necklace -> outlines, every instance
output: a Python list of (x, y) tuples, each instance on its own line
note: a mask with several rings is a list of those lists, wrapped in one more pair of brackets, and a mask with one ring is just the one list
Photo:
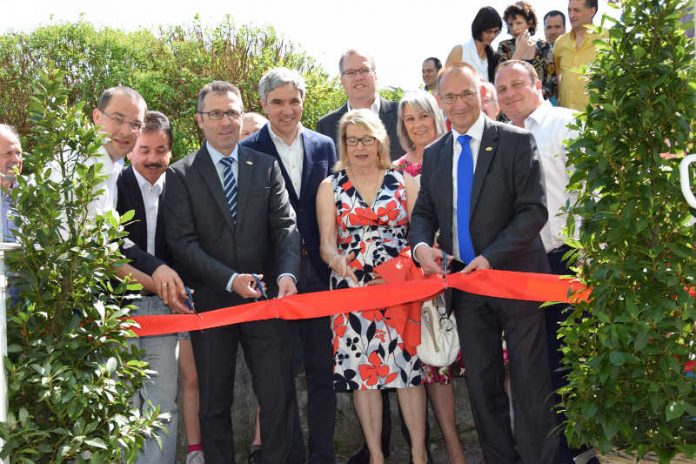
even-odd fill
[(369, 205), (373, 204), (378, 190), (381, 183), (380, 181), (383, 173), (381, 169), (377, 170), (376, 175), (372, 178), (366, 178), (368, 177), (361, 178), (355, 175), (355, 171), (351, 169), (347, 170), (349, 178), (350, 178), (358, 192), (364, 201)]

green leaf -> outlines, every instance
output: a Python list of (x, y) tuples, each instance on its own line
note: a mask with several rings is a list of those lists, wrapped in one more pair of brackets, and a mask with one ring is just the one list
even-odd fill
[(104, 449), (108, 449), (107, 446), (102, 439), (98, 438), (92, 438), (84, 441), (84, 443), (92, 447), (97, 448)]
[(667, 421), (671, 421), (680, 417), (684, 414), (684, 406), (682, 402), (675, 402), (673, 401), (668, 404), (665, 411), (665, 416)]

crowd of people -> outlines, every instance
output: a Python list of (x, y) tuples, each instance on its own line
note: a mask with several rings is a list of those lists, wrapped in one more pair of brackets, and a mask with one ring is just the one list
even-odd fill
[[(413, 259), (426, 275), (489, 269), (568, 274), (563, 228), (568, 178), (564, 141), (578, 135), (567, 126), (588, 101), (583, 67), (594, 59), (596, 34), (590, 27), (597, 10), (597, 0), (568, 0), (569, 32), (565, 14), (554, 10), (543, 15), (544, 39), (534, 38), (540, 24), (533, 6), (525, 0), (512, 3), (501, 15), (492, 7), (481, 8), (471, 25), (472, 39), (453, 47), (444, 64), (433, 56), (422, 63), (423, 90), (406, 93), (399, 103), (387, 100), (377, 94), (377, 67), (369, 53), (349, 48), (338, 60), (346, 103), (320, 119), (315, 131), (301, 125), (307, 86), (299, 72), (284, 68), (268, 69), (257, 85), (264, 114), (245, 113), (241, 93), (233, 83), (215, 80), (199, 90), (195, 119), (204, 136), (200, 150), (170, 165), (173, 134), (167, 115), (150, 110), (138, 91), (121, 85), (104, 91), (92, 116), (107, 140), (95, 160), (105, 178), (91, 213), (136, 211), (122, 250), (130, 263), (118, 267), (118, 275), (137, 280), (144, 288), (131, 315), (187, 314), (296, 294), (382, 284), (374, 268), (400, 255), (410, 245)], [(259, 406), (255, 436), (248, 463), (335, 463), (336, 392), (351, 392), (365, 441), (347, 463), (382, 464), (390, 454), (390, 392), (395, 391), (412, 463), (432, 463), (426, 408), (429, 400), (445, 441), (449, 464), (467, 462), (456, 425), (454, 378), (465, 377), (482, 453), (489, 464), (558, 464), (597, 462), (592, 448), (570, 449), (558, 429), (563, 419), (554, 409), (553, 391), (563, 384), (557, 328), (565, 313), (563, 305), (541, 310), (536, 303), (488, 298), (454, 290), (447, 306), (456, 315), (461, 351), (453, 365), (438, 368), (421, 362), (415, 351), (421, 339), (410, 320), (387, 308), (296, 321), (264, 320), (182, 334), (137, 338), (154, 374), (134, 401), (141, 408), (159, 407), (169, 418), (159, 437), (145, 442), (138, 463), (175, 463), (178, 416), (177, 395), (183, 395), (183, 418), (188, 446), (187, 464), (235, 463), (231, 412), (237, 348), (242, 346)], [(10, 192), (21, 169), (21, 145), (16, 129), (0, 124), (0, 188), (4, 239), (13, 241)], [(298, 358), (306, 373), (308, 438), (303, 437), (294, 380)], [(492, 47), (504, 24), (511, 37)]]

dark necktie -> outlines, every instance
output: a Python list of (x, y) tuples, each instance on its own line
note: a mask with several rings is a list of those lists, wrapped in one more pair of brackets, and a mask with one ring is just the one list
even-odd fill
[(474, 259), (475, 254), (470, 234), (470, 212), (471, 196), (474, 174), (474, 167), (473, 158), (470, 146), (471, 135), (460, 135), (457, 139), (462, 148), (457, 167), (457, 224), (459, 253), (460, 257), (465, 264), (469, 263)]
[(237, 183), (232, 168), (234, 161), (233, 156), (223, 157), (220, 162), (223, 164), (223, 188), (231, 214), (233, 219), (236, 219), (237, 199)]

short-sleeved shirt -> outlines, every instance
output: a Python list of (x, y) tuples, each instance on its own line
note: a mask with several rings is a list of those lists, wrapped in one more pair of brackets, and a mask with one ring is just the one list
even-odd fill
[(597, 34), (588, 30), (580, 47), (576, 50), (576, 36), (573, 30), (558, 37), (554, 46), (554, 57), (556, 65), (556, 71), (559, 76), (559, 106), (570, 108), (580, 111), (584, 111), (589, 99), (587, 88), (587, 76), (579, 70), (582, 66), (587, 65), (593, 61), (597, 53), (594, 41), (604, 36), (604, 34)]

